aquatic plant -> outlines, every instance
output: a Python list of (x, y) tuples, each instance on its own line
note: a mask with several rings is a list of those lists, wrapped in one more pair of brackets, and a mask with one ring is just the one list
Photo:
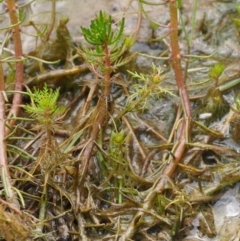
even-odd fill
[[(36, 227), (33, 223), (34, 221), (36, 225), (36, 218), (33, 222), (33, 216), (24, 213), (19, 209), (26, 205), (22, 192), (18, 188), (16, 184), (16, 175), (14, 182), (12, 179), (13, 170), (26, 175), (21, 181), (26, 182), (30, 179), (38, 167), (38, 164), (30, 171), (25, 170), (17, 165), (8, 166), (13, 153), (24, 158), (27, 156), (34, 160), (36, 159), (16, 146), (10, 144), (11, 137), (20, 139), (14, 135), (18, 128), (15, 123), (20, 119), (19, 114), (22, 107), (22, 96), (27, 93), (23, 93), (24, 71), (24, 64), (26, 60), (26, 55), (23, 55), (21, 33), (21, 27), (27, 14), (21, 9), (27, 6), (27, 4), (20, 6), (16, 4), (14, 0), (6, 0), (4, 3), (5, 10), (2, 14), (9, 15), (9, 26), (4, 26), (2, 30), (6, 31), (4, 34), (4, 39), (1, 43), (0, 83), (0, 116), (1, 122), (0, 127), (1, 135), (0, 133), (1, 177), (1, 185), (3, 185), (1, 192), (2, 197), (5, 197), (6, 201), (1, 198), (1, 205), (0, 214), (3, 225), (1, 226), (0, 235), (9, 240), (14, 240), (18, 238), (21, 240), (26, 240), (29, 238), (35, 237), (42, 232), (37, 230), (34, 236), (33, 231)], [(48, 135), (53, 129), (53, 120), (56, 120), (56, 115), (63, 113), (57, 108), (53, 109), (57, 99), (58, 95), (48, 90), (45, 85), (44, 91), (36, 94), (29, 93), (34, 100), (36, 105), (27, 107), (28, 111), (31, 112), (42, 125), (48, 126)], [(13, 50), (8, 49), (8, 44), (11, 38), (13, 42)], [(3, 66), (6, 62), (9, 67), (8, 74)], [(53, 29), (51, 27), (48, 32), (50, 36)], [(9, 92), (9, 85), (14, 86)], [(10, 78), (11, 75), (12, 83), (7, 82)], [(24, 133), (30, 133), (30, 131), (25, 129)], [(12, 53), (10, 57), (5, 53)], [(23, 118), (24, 121), (30, 121), (26, 118)], [(47, 107), (51, 109), (49, 113)], [(46, 175), (46, 182), (48, 180)]]
[(215, 83), (214, 85), (216, 89), (217, 85), (218, 87), (219, 82), (219, 78), (223, 72), (225, 68), (223, 64), (219, 62), (220, 63), (217, 63), (212, 66), (211, 67), (209, 71), (209, 76)]
[[(97, 77), (99, 79), (98, 83), (103, 89), (103, 93), (99, 97), (96, 109), (92, 114), (95, 121), (93, 124), (89, 141), (84, 150), (82, 163), (79, 167), (79, 173), (81, 177), (78, 181), (78, 186), (81, 187), (85, 178), (89, 162), (96, 139), (97, 140), (99, 132), (104, 124), (108, 119), (108, 115), (109, 107), (112, 101), (110, 91), (112, 80), (111, 73), (131, 59), (122, 57), (125, 50), (125, 41), (123, 37), (124, 23), (124, 18), (122, 18), (117, 27), (117, 29), (113, 30), (112, 25), (112, 17), (101, 11), (94, 21), (92, 20), (89, 28), (81, 27), (82, 32), (86, 41), (95, 47), (94, 49), (84, 47), (79, 50), (79, 54), (84, 57), (88, 66)], [(92, 96), (94, 94), (90, 92)]]
[[(11, 30), (14, 46), (14, 57), (13, 61), (15, 65), (15, 92), (13, 98), (11, 107), (8, 113), (8, 117), (6, 119), (5, 112), (6, 93), (5, 90), (5, 80), (3, 68), (3, 62), (7, 61), (2, 56), (2, 48), (1, 51), (0, 76), (0, 117), (1, 121), (0, 126), (0, 154), (1, 178), (3, 183), (5, 183), (4, 187), (5, 191), (5, 195), (8, 200), (17, 208), (19, 208), (19, 203), (16, 196), (16, 193), (12, 187), (12, 180), (11, 180), (6, 151), (6, 144), (5, 139), (12, 129), (20, 110), (20, 105), (22, 100), (22, 96), (21, 91), (23, 87), (24, 72), (23, 67), (23, 56), (20, 29), (19, 25), (20, 25), (24, 18), (22, 14), (20, 9), (18, 10), (16, 9), (15, 0), (7, 0), (6, 3), (6, 7), (5, 12), (8, 12), (10, 21), (10, 26), (7, 26), (6, 29)], [(4, 41), (3, 44), (3, 47), (11, 35), (7, 34)], [(7, 123), (7, 125), (4, 124)]]
[[(192, 120), (190, 104), (189, 97), (187, 91), (183, 74), (181, 66), (181, 55), (179, 47), (178, 30), (178, 14), (177, 12), (181, 5), (181, 1), (168, 1), (169, 8), (170, 20), (169, 28), (170, 44), (171, 53), (170, 60), (175, 76), (176, 83), (181, 101), (181, 105), (183, 110), (183, 117), (181, 121), (181, 125), (180, 134), (176, 141), (172, 150), (172, 158), (167, 162), (169, 163), (164, 169), (162, 174), (167, 176), (167, 177), (171, 178), (186, 149), (186, 145), (189, 141), (191, 130), (191, 125)], [(165, 187), (165, 181), (161, 176), (155, 180), (154, 187), (144, 199), (144, 207), (146, 210), (150, 208), (157, 194), (158, 193), (163, 191)], [(134, 233), (138, 227), (137, 223), (140, 223), (144, 216), (142, 210), (136, 213), (129, 226), (122, 236), (120, 240), (127, 240), (133, 237)]]
[(124, 50), (125, 42), (123, 38), (122, 40), (123, 35), (124, 25), (124, 18), (117, 24), (119, 24), (118, 28), (113, 31), (112, 26), (112, 21), (111, 16), (106, 14), (101, 11), (97, 17), (96, 20), (92, 20), (89, 28), (81, 27), (84, 37), (88, 43), (95, 46), (95, 49), (83, 48), (83, 52), (81, 53), (88, 63), (93, 65), (93, 67), (98, 67), (103, 74), (102, 76), (104, 88), (104, 95), (106, 96), (110, 95), (110, 89), (111, 79), (110, 74), (117, 68), (126, 63), (122, 57)]
[(28, 93), (31, 99), (31, 104), (25, 106), (26, 111), (30, 114), (30, 116), (36, 120), (39, 126), (39, 131), (42, 131), (43, 136), (39, 147), (40, 149), (38, 157), (34, 166), (30, 172), (32, 175), (36, 173), (38, 168), (40, 167), (40, 171), (43, 175), (43, 185), (42, 194), (40, 200), (39, 222), (40, 222), (39, 228), (43, 229), (43, 224), (46, 219), (47, 208), (49, 188), (51, 185), (51, 180), (54, 178), (57, 167), (64, 164), (64, 161), (61, 161), (63, 155), (56, 140), (53, 135), (57, 128), (57, 124), (58, 124), (65, 111), (65, 107), (57, 105), (57, 101), (59, 96), (59, 88), (55, 91), (48, 88), (46, 84), (45, 84), (42, 90), (35, 89), (34, 92), (30, 92)]
[[(200, 228), (212, 220), (202, 217), (210, 201), (218, 199), (216, 193), (239, 181), (239, 154), (227, 146), (219, 146), (213, 141), (222, 139), (230, 119), (236, 114), (234, 134), (239, 128), (239, 96), (236, 94), (230, 115), (218, 128), (214, 125), (210, 128), (195, 120), (191, 113), (192, 109), (199, 107), (197, 100), (204, 101), (207, 108), (201, 110), (211, 113), (215, 122), (218, 112), (223, 110), (221, 101), (216, 109), (215, 102), (221, 100), (223, 91), (234, 86), (229, 83), (222, 85), (222, 81), (228, 80), (224, 65), (217, 63), (210, 67), (210, 72), (206, 71), (209, 63), (202, 68), (200, 60), (196, 65), (195, 60), (210, 58), (201, 54), (191, 55), (195, 30), (197, 25), (196, 15), (198, 0), (193, 0), (191, 22), (186, 20), (182, 6), (185, 2), (178, 0), (159, 3), (141, 0), (136, 2), (138, 9), (112, 15), (100, 11), (91, 22), (89, 27), (79, 27), (85, 40), (80, 43), (74, 42), (67, 27), (68, 17), (59, 17), (56, 11), (56, 0), (51, 0), (50, 23), (39, 24), (34, 17), (23, 25), (32, 26), (36, 32), (34, 37), (39, 46), (33, 51), (16, 60), (14, 56), (5, 58), (4, 52), (10, 41), (10, 32), (2, 43), (2, 62), (8, 63), (9, 72), (5, 73), (5, 66), (0, 71), (0, 112), (1, 116), (0, 131), (5, 135), (0, 135), (0, 150), (3, 166), (1, 173), (0, 217), (3, 224), (0, 228), (0, 238), (13, 239), (20, 235), (23, 240), (33, 239), (58, 240), (78, 239), (85, 240), (183, 240), (192, 224), (191, 220), (198, 212), (201, 216)], [(159, 50), (160, 57), (154, 56), (153, 64), (146, 70), (136, 69), (134, 55), (130, 54), (129, 48), (138, 37), (142, 20), (149, 21), (151, 39), (145, 41), (164, 41), (164, 50)], [(5, 79), (14, 81), (16, 72), (13, 67), (20, 60), (24, 60), (25, 67), (26, 91), (5, 91)], [(153, 19), (145, 5), (158, 6), (158, 4), (166, 5), (170, 16), (168, 25), (164, 25)], [(19, 104), (21, 116), (6, 117), (10, 107), (8, 101), (16, 94), (25, 96)], [(131, 14), (136, 15), (136, 28), (127, 39), (124, 35), (124, 22)], [(17, 11), (18, 22), (9, 28), (21, 27), (25, 16), (20, 7)], [(204, 74), (198, 75), (208, 80), (195, 79), (195, 72), (203, 70)], [(160, 65), (169, 63), (173, 72)], [(217, 233), (213, 230), (206, 235), (212, 237)], [(162, 36), (158, 36), (159, 32), (164, 26)], [(130, 65), (124, 65), (130, 60), (134, 60)], [(67, 103), (67, 108), (61, 107), (62, 103)], [(55, 65), (49, 65), (49, 61), (54, 61)], [(50, 34), (55, 30), (55, 38)], [(207, 92), (204, 83), (208, 83)], [(160, 60), (164, 54), (164, 62)], [(207, 161), (211, 158), (211, 166)], [(191, 107), (188, 99), (192, 100)]]
[(32, 118), (36, 119), (41, 126), (40, 129), (45, 129), (45, 131), (50, 132), (48, 131), (54, 132), (56, 120), (62, 116), (65, 110), (65, 107), (61, 106), (62, 107), (57, 106), (57, 102), (59, 95), (59, 89), (55, 90), (57, 91), (52, 91), (54, 90), (48, 88), (46, 84), (45, 84), (42, 90), (34, 89), (34, 92), (30, 92), (28, 93), (30, 97), (32, 102), (31, 105), (25, 105), (24, 109), (25, 108)]

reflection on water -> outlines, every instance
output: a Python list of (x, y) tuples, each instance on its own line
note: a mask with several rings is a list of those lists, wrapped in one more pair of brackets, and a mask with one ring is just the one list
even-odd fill
[[(96, 13), (100, 10), (110, 12), (112, 3), (112, 1), (106, 0), (102, 0), (98, 1), (92, 0), (83, 1), (77, 0), (71, 0), (69, 1), (56, 1), (57, 18), (56, 25), (58, 25), (59, 21), (62, 17), (69, 17), (70, 20), (68, 24), (68, 27), (72, 35), (75, 40), (79, 40), (80, 32), (80, 25), (88, 25), (92, 19), (94, 19)], [(29, 36), (29, 34), (36, 35), (37, 33), (33, 26), (29, 26), (29, 21), (33, 21), (38, 29), (41, 31), (46, 25), (50, 23), (51, 19), (51, 11), (52, 5), (51, 1), (43, 1), (37, 0), (26, 6), (22, 8), (26, 14), (26, 16), (22, 30), (23, 48), (25, 54), (30, 52), (37, 46), (35, 45), (36, 39), (33, 37)], [(0, 16), (0, 28), (4, 26), (9, 25), (9, 21), (7, 13)], [(29, 2), (29, 0), (21, 0), (16, 2), (20, 6)], [(2, 3), (0, 3), (0, 12), (4, 12), (6, 6)]]

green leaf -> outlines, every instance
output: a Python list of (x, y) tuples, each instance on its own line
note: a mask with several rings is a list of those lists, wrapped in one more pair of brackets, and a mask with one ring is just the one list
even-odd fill
[(40, 124), (46, 126), (44, 127), (49, 127), (49, 125), (54, 124), (57, 118), (61, 116), (64, 112), (65, 111), (65, 107), (58, 107), (57, 102), (59, 95), (59, 89), (55, 90), (57, 91), (52, 91), (54, 90), (48, 88), (46, 84), (45, 84), (42, 90), (40, 90), (34, 89), (34, 93), (29, 92), (30, 98), (31, 96), (32, 101), (31, 105), (26, 105), (25, 108), (27, 112), (31, 114), (31, 116), (37, 120)]
[(113, 30), (112, 32), (112, 19), (110, 15), (108, 16), (104, 13), (101, 10), (98, 16), (95, 20), (92, 20), (89, 28), (81, 27), (82, 32), (86, 41), (91, 44), (94, 45), (111, 45), (115, 43), (116, 42), (120, 41), (124, 28), (124, 17), (120, 22), (120, 24), (118, 29), (115, 34)]
[(223, 64), (221, 63), (217, 63), (211, 67), (209, 73), (209, 77), (213, 79), (218, 79), (224, 70), (225, 68)]

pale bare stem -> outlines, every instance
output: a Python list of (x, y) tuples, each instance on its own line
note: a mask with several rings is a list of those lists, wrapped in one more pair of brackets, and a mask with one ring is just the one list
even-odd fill
[(5, 134), (5, 112), (4, 114), (5, 104), (4, 97), (2, 91), (0, 91), (0, 134), (0, 160), (1, 172), (1, 176), (2, 182), (6, 182), (5, 183), (4, 188), (8, 190), (5, 190), (5, 191), (7, 198), (7, 199), (11, 199), (13, 197), (13, 193), (11, 187), (10, 174), (8, 169), (8, 165), (6, 153), (6, 146), (4, 138), (5, 137), (4, 132)]
[[(16, 5), (14, 0), (7, 0), (6, 3), (9, 14), (11, 25), (16, 26), (12, 28), (12, 34), (14, 45), (15, 56), (16, 60), (20, 60), (23, 56), (22, 45), (20, 33), (20, 27), (16, 24), (19, 22), (18, 15), (16, 8)], [(22, 91), (24, 75), (24, 68), (23, 61), (16, 61), (15, 68), (16, 72), (15, 73), (15, 89), (16, 93), (14, 94), (12, 104), (8, 117), (13, 117), (18, 116), (20, 110), (20, 106), (22, 101), (22, 95), (20, 92)], [(11, 118), (11, 121), (8, 121), (8, 124), (11, 128), (15, 123), (15, 122), (14, 118)], [(8, 127), (6, 130), (6, 135), (8, 135), (11, 131)]]
[(83, 111), (82, 112), (82, 116), (85, 116), (88, 110), (89, 110), (90, 104), (93, 98), (93, 96), (96, 90), (97, 86), (97, 84), (93, 84), (90, 88), (90, 90), (86, 101), (84, 105)]
[(141, 122), (141, 125), (145, 126), (149, 132), (151, 132), (157, 137), (161, 140), (166, 141), (164, 142), (169, 142), (169, 143), (172, 141), (169, 141), (163, 136), (162, 131), (160, 128), (157, 130), (156, 130), (150, 125), (145, 121), (139, 117), (135, 112), (134, 114), (133, 114), (136, 119), (136, 121), (137, 119), (140, 124)]
[(29, 87), (36, 85), (40, 83), (44, 83), (46, 81), (50, 79), (61, 79), (60, 77), (75, 75), (87, 71), (87, 67), (85, 64), (81, 64), (83, 65), (75, 66), (70, 69), (62, 69), (52, 70), (49, 72), (43, 73), (28, 79), (26, 82), (26, 85), (31, 86)]
[(49, 39), (54, 27), (56, 19), (56, 0), (52, 0), (52, 5), (51, 16), (51, 20), (50, 25), (44, 39), (44, 42), (47, 42)]
[(142, 22), (142, 17), (143, 13), (142, 15), (142, 10), (140, 1), (138, 1), (138, 17), (136, 29), (134, 30), (133, 37), (134, 41), (135, 39), (136, 41), (139, 34)]
[(136, 144), (143, 159), (147, 158), (146, 157), (146, 154), (140, 142), (139, 142), (137, 137), (136, 136), (132, 126), (128, 120), (124, 115), (122, 118), (123, 120), (126, 124), (132, 136), (132, 137), (136, 143)]
[(0, 64), (0, 172), (1, 180), (3, 184), (5, 193), (5, 196), (7, 200), (14, 208), (19, 209), (19, 204), (15, 194), (12, 189), (11, 178), (8, 166), (7, 154), (6, 153), (5, 132), (5, 108), (4, 87), (4, 75), (3, 71), (2, 64)]

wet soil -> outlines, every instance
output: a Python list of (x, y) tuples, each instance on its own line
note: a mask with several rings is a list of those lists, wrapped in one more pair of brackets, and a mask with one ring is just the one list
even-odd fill
[[(186, 83), (192, 103), (193, 118), (201, 124), (194, 126), (189, 147), (173, 179), (165, 182), (167, 187), (152, 206), (141, 222), (140, 228), (133, 237), (133, 240), (155, 240), (216, 241), (239, 240), (240, 204), (239, 182), (240, 178), (240, 164), (238, 130), (233, 117), (234, 96), (240, 91), (238, 85), (226, 90), (224, 83), (240, 78), (238, 61), (240, 57), (239, 37), (232, 18), (237, 17), (235, 1), (200, 1), (197, 8), (195, 29), (191, 31), (192, 14), (194, 7), (191, 1), (183, 1), (181, 12), (186, 29), (191, 39), (190, 53), (188, 52), (183, 27), (179, 30), (180, 46), (183, 55), (193, 55), (188, 67), (188, 77)], [(116, 150), (124, 155), (124, 161), (129, 161), (133, 170), (129, 171), (128, 164), (124, 164), (123, 172), (133, 176), (125, 177), (123, 203), (117, 203), (117, 196), (113, 186), (105, 184), (113, 180), (120, 180), (122, 176), (115, 176), (114, 171), (116, 167), (106, 163), (112, 161), (104, 151), (108, 151), (110, 134), (114, 125), (107, 126), (102, 148), (96, 148), (90, 165), (86, 187), (89, 197), (84, 197), (86, 201), (81, 208), (82, 217), (75, 214), (80, 210), (71, 210), (75, 205), (75, 194), (72, 189), (76, 170), (75, 162), (87, 141), (88, 136), (75, 128), (79, 123), (83, 105), (89, 91), (90, 81), (95, 80), (94, 76), (86, 69), (76, 75), (44, 80), (50, 87), (62, 89), (59, 104), (67, 106), (69, 110), (60, 129), (64, 129), (67, 132), (55, 136), (58, 143), (64, 143), (69, 136), (79, 135), (71, 140), (71, 151), (62, 157), (66, 162), (57, 166), (56, 183), (60, 183), (58, 189), (51, 180), (49, 195), (51, 202), (47, 216), (50, 221), (44, 231), (50, 233), (55, 230), (54, 234), (49, 234), (47, 240), (81, 240), (77, 238), (82, 227), (87, 235), (82, 240), (117, 240), (132, 222), (136, 210), (143, 208), (143, 201), (154, 182), (161, 173), (163, 162), (169, 154), (168, 147), (162, 151), (161, 145), (166, 144), (168, 138), (174, 130), (173, 126), (178, 112), (179, 100), (171, 64), (165, 59), (155, 59), (166, 51), (165, 57), (170, 54), (167, 47), (169, 42), (168, 36), (164, 41), (151, 42), (150, 38), (156, 39), (167, 34), (168, 30), (165, 26), (153, 30), (149, 19), (143, 18), (136, 42), (130, 52), (138, 52), (146, 55), (137, 55), (132, 62), (119, 70), (129, 91), (133, 91), (132, 86), (137, 83), (125, 70), (137, 71), (145, 74), (151, 72), (152, 62), (163, 67), (166, 78), (161, 85), (174, 95), (163, 94), (161, 100), (149, 99), (147, 107), (144, 111), (136, 111), (127, 115), (124, 126), (127, 138), (123, 151)], [(84, 0), (57, 1), (58, 20), (65, 16), (69, 17), (67, 27), (75, 46), (87, 45), (80, 31), (80, 26), (88, 26), (100, 9), (112, 15), (116, 23), (122, 16), (126, 17), (125, 35), (128, 36), (136, 31), (138, 16), (138, 6), (136, 1), (132, 1)], [(215, 108), (216, 98), (208, 95), (209, 91), (215, 87), (213, 81), (209, 81), (209, 68), (219, 60), (226, 66), (221, 78), (224, 84), (219, 88), (225, 90), (220, 92), (221, 99), (216, 118)], [(44, 19), (50, 19), (49, 9), (51, 8), (51, 2), (36, 1), (26, 8), (27, 16), (25, 23), (31, 19), (40, 22)], [(144, 7), (151, 19), (167, 26), (169, 20), (166, 5)], [(120, 110), (126, 103), (126, 96), (121, 86), (116, 85), (111, 89), (117, 109)], [(35, 38), (23, 35), (24, 52), (28, 54), (36, 48)], [(34, 86), (41, 87), (43, 83), (35, 82), (34, 76), (43, 74), (39, 70), (26, 68), (27, 77)], [(39, 185), (31, 184), (19, 184), (26, 192), (39, 198)], [(31, 207), (30, 211), (37, 215), (38, 202), (26, 196), (27, 204)], [(26, 149), (26, 141), (18, 141), (14, 144)], [(54, 65), (47, 65), (47, 73), (55, 69)], [(96, 95), (91, 102), (91, 107), (96, 106), (97, 100)], [(39, 145), (38, 140), (31, 149), (32, 155), (36, 155), (33, 149)], [(209, 129), (220, 133), (222, 137), (214, 136)], [(72, 69), (63, 63), (58, 69)], [(78, 59), (73, 65), (82, 64), (82, 59)], [(30, 27), (24, 27), (28, 33), (34, 30)], [(65, 212), (64, 218), (53, 218)], [(7, 20), (1, 18), (1, 25), (5, 25)], [(12, 163), (17, 164), (16, 159), (12, 157)], [(51, 39), (57, 38), (55, 31)], [(204, 130), (201, 125), (210, 128)], [(39, 177), (38, 183), (43, 183)], [(161, 220), (160, 215), (167, 220)], [(183, 63), (183, 69), (187, 63)], [(26, 166), (31, 165), (27, 161)]]

